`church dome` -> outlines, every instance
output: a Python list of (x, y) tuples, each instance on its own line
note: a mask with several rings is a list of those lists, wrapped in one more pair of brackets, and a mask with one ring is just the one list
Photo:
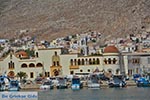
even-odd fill
[(107, 46), (106, 48), (105, 46), (104, 53), (119, 53), (119, 50), (114, 46)]
[(16, 53), (16, 56), (20, 58), (27, 58), (28, 56), (28, 54), (24, 51), (20, 51)]

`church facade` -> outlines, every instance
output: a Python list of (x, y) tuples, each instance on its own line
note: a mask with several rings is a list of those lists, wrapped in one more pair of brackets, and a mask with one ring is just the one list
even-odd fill
[(16, 75), (17, 73), (21, 71), (26, 73), (28, 77), (27, 78), (31, 80), (35, 80), (34, 79), (41, 74), (46, 77), (59, 76), (59, 75), (63, 76), (70, 75), (86, 75), (95, 71), (104, 72), (115, 74), (121, 74), (122, 70), (120, 60), (120, 54), (118, 50), (115, 46), (109, 46), (105, 48), (102, 54), (98, 55), (94, 55), (80, 56), (76, 53), (62, 53), (62, 48), (41, 49), (39, 49), (35, 50), (35, 57), (33, 58), (24, 59), (23, 57), (27, 56), (25, 52), (21, 52), (20, 54), (17, 55), (13, 53), (11, 53), (6, 57), (0, 60), (0, 72), (2, 73), (6, 72), (7, 75), (11, 77), (17, 76)]

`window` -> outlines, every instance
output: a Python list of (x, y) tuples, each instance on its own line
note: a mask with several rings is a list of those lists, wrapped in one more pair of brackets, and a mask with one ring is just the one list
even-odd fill
[(34, 73), (32, 72), (30, 72), (30, 78), (34, 78)]
[(49, 77), (50, 75), (50, 73), (49, 72), (45, 72), (45, 77)]
[(8, 68), (10, 69), (14, 69), (14, 62), (10, 61), (8, 64)]
[(98, 57), (96, 61), (98, 65), (99, 64), (100, 64), (99, 58)]
[(78, 65), (81, 65), (80, 59), (78, 59)]
[(47, 72), (47, 77), (50, 77), (50, 72)]
[(80, 72), (83, 72), (83, 70), (80, 70)]
[(92, 60), (90, 58), (89, 60), (89, 64), (91, 65), (92, 64)]
[(132, 70), (128, 70), (128, 75), (131, 76), (132, 76), (132, 72), (133, 74)]
[(36, 57), (39, 57), (38, 52), (36, 52)]
[(43, 67), (42, 63), (38, 63), (37, 62), (36, 67)]
[(88, 59), (85, 59), (86, 65), (88, 65)]
[(116, 58), (113, 58), (113, 64), (116, 64), (116, 60), (117, 62)]
[(82, 59), (82, 65), (84, 65), (84, 59)]
[(140, 63), (140, 59), (138, 58), (133, 58), (132, 60), (132, 64), (139, 64)]
[(60, 65), (58, 60), (57, 62), (57, 66), (59, 66)]
[(111, 64), (111, 60), (112, 59), (108, 58), (108, 64)]
[(105, 57), (104, 62), (106, 65), (107, 63), (107, 59)]
[(35, 67), (35, 64), (31, 63), (30, 62), (29, 67)]
[(70, 74), (73, 75), (74, 73), (74, 71), (70, 71)]
[(108, 72), (111, 73), (112, 73), (112, 69), (108, 69)]
[(73, 59), (70, 60), (70, 64), (72, 67), (73, 63)]
[(74, 61), (75, 65), (77, 65), (77, 62), (75, 58)]
[(95, 62), (95, 58), (93, 58), (93, 64), (95, 64), (96, 60)]
[(53, 66), (56, 66), (56, 62), (54, 60), (53, 62)]
[(25, 63), (21, 65), (21, 68), (27, 68), (27, 63), (26, 65)]
[(90, 72), (90, 69), (86, 70), (89, 72)]

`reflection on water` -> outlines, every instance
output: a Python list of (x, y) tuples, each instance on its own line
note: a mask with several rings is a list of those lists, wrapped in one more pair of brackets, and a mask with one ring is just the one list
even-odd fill
[(132, 87), (128, 88), (113, 88), (97, 89), (88, 89), (86, 88), (79, 90), (74, 91), (70, 89), (58, 90), (54, 89), (56, 90), (44, 91), (39, 91), (38, 93), (39, 99), (37, 100), (150, 100), (150, 96), (149, 91), (150, 93), (150, 88), (143, 88)]

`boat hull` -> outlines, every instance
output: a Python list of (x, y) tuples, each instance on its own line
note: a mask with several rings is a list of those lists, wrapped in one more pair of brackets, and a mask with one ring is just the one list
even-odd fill
[(126, 87), (126, 84), (116, 84), (110, 83), (109, 86), (110, 88), (117, 87)]
[(94, 83), (90, 83), (92, 84), (88, 84), (88, 88), (100, 88), (100, 84), (96, 83), (98, 84)]
[(7, 89), (10, 91), (19, 91), (20, 89), (16, 87), (12, 87), (12, 88)]
[(150, 87), (150, 83), (146, 83), (148, 84), (144, 83), (146, 84), (142, 83), (137, 83), (137, 87)]
[(69, 88), (65, 85), (61, 85), (57, 86), (57, 89), (65, 89)]
[(54, 89), (54, 86), (42, 86), (41, 85), (40, 90), (49, 90)]
[(70, 87), (74, 90), (79, 90), (80, 88), (80, 84), (74, 84)]

